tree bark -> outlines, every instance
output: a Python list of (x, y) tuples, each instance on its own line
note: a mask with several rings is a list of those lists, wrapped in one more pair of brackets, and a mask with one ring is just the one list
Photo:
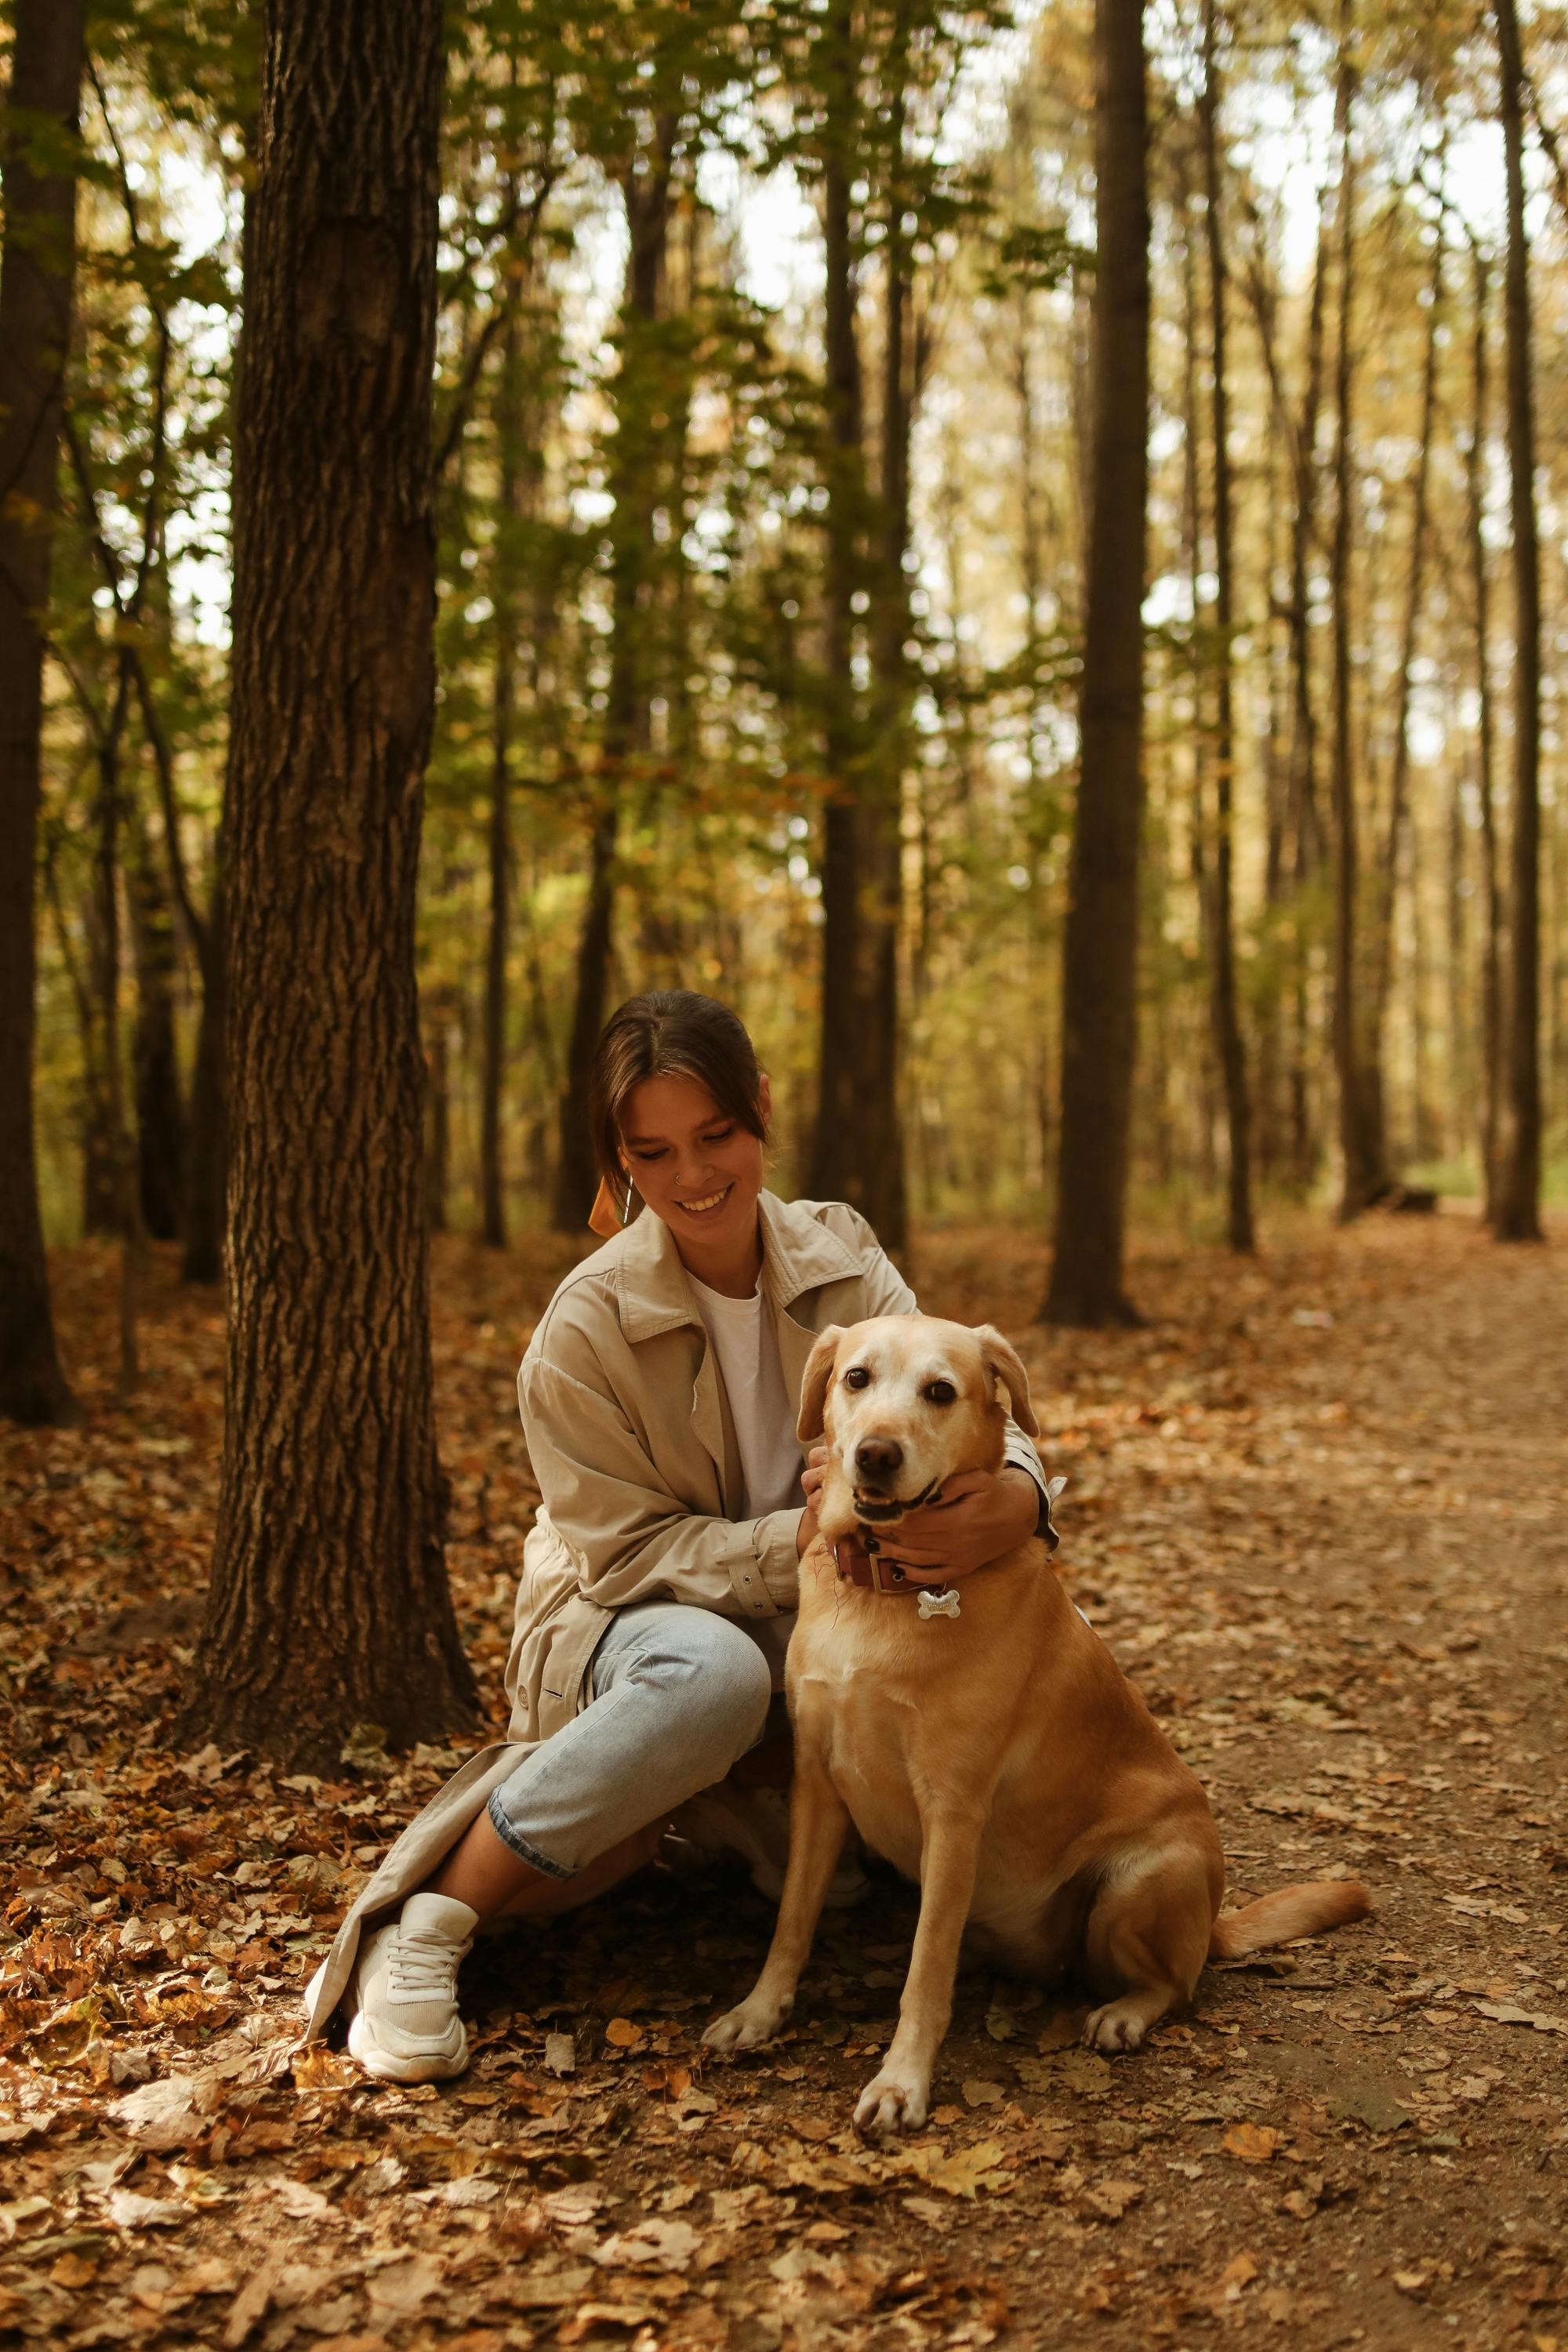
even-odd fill
[(1512, 790), (1508, 986), (1504, 1015), (1503, 1085), (1493, 1223), (1499, 1241), (1540, 1241), (1541, 1127), (1540, 1029), (1540, 882), (1541, 585), (1537, 513), (1528, 250), (1524, 218), (1523, 146), (1524, 69), (1514, 0), (1495, 0), (1507, 185), (1508, 232), (1505, 284), (1507, 407), (1515, 608)]
[(433, 697), (434, 543), (430, 446), (442, 47), (440, 0), (352, 0), (337, 10), (272, 0), (267, 11), (236, 459), (237, 494), (226, 877), (229, 901), (230, 1306), (224, 1455), (211, 1593), (181, 1728), (317, 1767), (332, 1762), (352, 1727), (374, 1722), (396, 1744), (440, 1734), (469, 1715), (475, 1693), (446, 1584), (433, 1400), (422, 1168), (422, 1072), (414, 960), (416, 868)]
[(1050, 1321), (1094, 1327), (1134, 1318), (1124, 1287), (1125, 1209), (1135, 1055), (1139, 842), (1142, 819), (1142, 603), (1146, 561), (1149, 292), (1146, 71), (1142, 0), (1095, 0), (1097, 258), (1093, 308), (1093, 404), (1079, 786), (1065, 933), (1061, 1133), (1053, 1267), (1044, 1313)]
[[(30, 1425), (58, 1424), (78, 1417), (56, 1346), (37, 1192), (33, 1108), (37, 923), (36, 882), (45, 650), (64, 373), (69, 344), (74, 294), (76, 181), (74, 160), (84, 47), (84, 0), (19, 0), (15, 14), (7, 133), (4, 152), (5, 229), (0, 256), (0, 1413)], [(62, 146), (34, 164), (35, 122), (47, 123)]]
[(1233, 896), (1233, 793), (1235, 753), (1233, 688), (1234, 574), (1226, 333), (1227, 271), (1222, 226), (1218, 115), (1221, 100), (1217, 50), (1216, 0), (1205, 0), (1204, 22), (1205, 81), (1200, 103), (1204, 135), (1206, 239), (1211, 307), (1211, 412), (1213, 452), (1216, 648), (1215, 811), (1212, 1012), (1225, 1097), (1227, 1143), (1227, 1239), (1233, 1251), (1249, 1254), (1255, 1247), (1251, 1192), (1251, 1106), (1237, 998)]
[(610, 673), (589, 856), (586, 900), (578, 950), (560, 1123), (554, 1202), (554, 1224), (562, 1232), (579, 1232), (587, 1220), (599, 1180), (589, 1128), (589, 1086), (595, 1053), (605, 1021), (614, 924), (617, 840), (626, 764), (637, 743), (646, 700), (642, 634), (658, 452), (647, 379), (660, 306), (668, 240), (675, 123), (660, 119), (651, 153), (627, 168), (621, 181), (630, 237), (622, 316), (621, 370), (616, 381), (617, 425), (612, 464)]

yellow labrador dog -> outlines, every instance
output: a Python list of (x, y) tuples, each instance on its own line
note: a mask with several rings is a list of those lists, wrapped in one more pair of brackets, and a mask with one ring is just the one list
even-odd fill
[(826, 1330), (805, 1372), (797, 1434), (827, 1444), (818, 1540), (802, 1561), (799, 1616), (787, 1653), (787, 1687), (795, 1746), (789, 1864), (773, 1945), (752, 1992), (708, 2028), (706, 2041), (724, 2053), (764, 2043), (787, 2018), (847, 1824), (922, 1889), (919, 1921), (895, 2038), (855, 2111), (865, 2133), (922, 2125), (966, 1926), (1002, 1967), (1034, 1977), (1081, 1976), (1097, 2000), (1083, 2038), (1104, 2052), (1136, 2049), (1155, 2020), (1191, 1997), (1206, 1958), (1238, 1957), (1366, 1915), (1370, 1900), (1358, 1883), (1333, 1881), (1290, 1886), (1219, 1919), (1225, 1863), (1205, 1794), (1048, 1567), (1044, 1543), (1033, 1539), (942, 1592), (887, 1563), (898, 1516), (963, 1470), (998, 1470), (1003, 1460), (1005, 1391), (1016, 1421), (1037, 1434), (1022, 1360), (996, 1330), (908, 1315)]

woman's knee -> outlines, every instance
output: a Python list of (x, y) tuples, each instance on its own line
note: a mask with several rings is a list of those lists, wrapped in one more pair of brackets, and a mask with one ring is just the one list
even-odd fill
[(770, 1666), (759, 1645), (732, 1622), (693, 1607), (660, 1628), (660, 1638), (642, 1663), (639, 1676), (670, 1694), (690, 1735), (703, 1734), (723, 1754), (725, 1766), (758, 1742), (765, 1729), (772, 1691)]

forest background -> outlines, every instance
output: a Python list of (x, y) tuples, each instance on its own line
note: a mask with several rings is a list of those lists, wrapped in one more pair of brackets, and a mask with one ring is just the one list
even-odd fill
[[(585, 1081), (605, 1011), (636, 987), (696, 984), (738, 1006), (775, 1079), (782, 1187), (853, 1200), (896, 1253), (916, 1217), (1052, 1218), (1048, 1320), (1135, 1321), (1123, 1261), (1129, 1197), (1250, 1253), (1262, 1195), (1363, 1211), (1433, 1204), (1427, 1176), (1475, 1191), (1499, 1239), (1537, 1240), (1568, 1058), (1568, 893), (1552, 657), (1562, 643), (1555, 316), (1568, 189), (1552, 116), (1556, 19), (1495, 7), (1313, 17), (1112, 1), (1028, 10), (828, 0), (633, 8), (516, 0), (313, 32), (280, 0), (260, 23), (149, 4), (59, 11), (16, 10), (4, 276), (5, 919), (1, 923), (0, 1399), (21, 1419), (69, 1417), (38, 1234), (119, 1237), (121, 1391), (138, 1383), (137, 1297), (153, 1244), (175, 1244), (185, 1280), (229, 1283), (224, 1488), (194, 1721), (310, 1751), (363, 1720), (398, 1738), (447, 1727), (473, 1699), (439, 1560), (444, 1499), (431, 1405), (427, 1234), (458, 1227), (498, 1249), (530, 1223), (580, 1236), (594, 1192)], [(354, 1613), (373, 1559), (377, 1624)]]
[[(583, 1059), (605, 1007), (637, 986), (695, 984), (738, 1005), (775, 1078), (783, 1186), (858, 1193), (895, 1246), (913, 1213), (1047, 1216), (1058, 1133), (1062, 973), (1082, 644), (1094, 227), (1092, 25), (1088, 8), (999, 9), (575, 8), (508, 2), (454, 22), (443, 134), (436, 444), (439, 678), (420, 871), (418, 951), (431, 1223), (505, 1235), (546, 1216), (575, 1228), (592, 1191), (582, 1131)], [(1149, 17), (1152, 287), (1146, 742), (1133, 1182), (1198, 1234), (1223, 1229), (1235, 1108), (1227, 1103), (1227, 1023), (1245, 1071), (1252, 1182), (1329, 1204), (1405, 1179), (1472, 1193), (1496, 1119), (1498, 987), (1507, 980), (1514, 610), (1505, 402), (1505, 181), (1491, 12), (1379, 10), (1336, 26), (1301, 12), (1165, 8)], [(210, 1279), (222, 1241), (219, 844), (228, 689), (229, 415), (242, 313), (245, 188), (256, 101), (254, 43), (225, 16), (138, 5), (96, 18), (84, 104), (79, 263), (54, 571), (39, 887), (37, 1164), (49, 1239), (118, 1231), (120, 1128), (131, 1131), (141, 1224)], [(1542, 530), (1542, 1037), (1548, 1189), (1560, 1186), (1568, 1034), (1568, 845), (1557, 791), (1563, 180), (1548, 115), (1559, 26), (1538, 10), (1529, 34), (1527, 193)], [(858, 855), (889, 942), (862, 1018), (820, 1021), (825, 920), (847, 801), (881, 811)], [(1356, 1067), (1380, 1097), (1362, 1166), (1337, 1149), (1335, 864), (1352, 823)], [(878, 1092), (866, 1058), (898, 1071), (899, 1118), (858, 1170), (842, 1102)]]

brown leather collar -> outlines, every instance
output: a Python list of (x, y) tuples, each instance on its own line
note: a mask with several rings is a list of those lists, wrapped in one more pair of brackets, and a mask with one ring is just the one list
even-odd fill
[(920, 1592), (947, 1584), (952, 1572), (945, 1570), (923, 1572), (910, 1570), (870, 1551), (858, 1535), (852, 1532), (841, 1538), (830, 1547), (837, 1575), (861, 1589), (873, 1591), (886, 1597), (917, 1597)]

